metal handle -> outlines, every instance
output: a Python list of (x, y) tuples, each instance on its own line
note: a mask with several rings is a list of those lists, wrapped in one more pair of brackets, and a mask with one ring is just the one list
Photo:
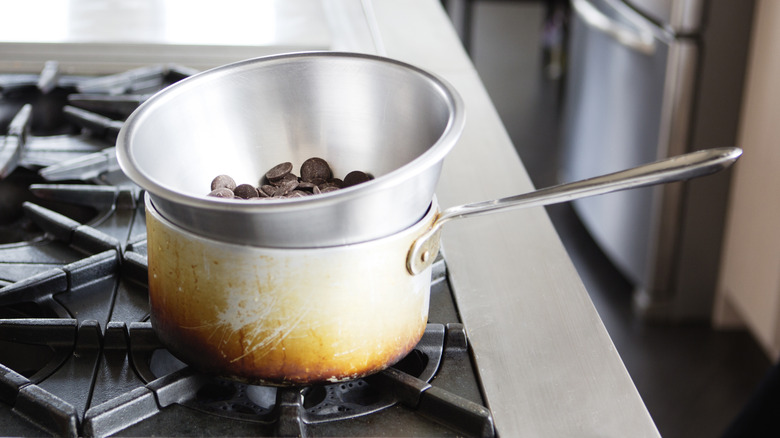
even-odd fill
[(407, 257), (407, 269), (414, 275), (422, 271), (432, 262), (438, 247), (438, 242), (441, 226), (449, 220), (486, 214), (506, 209), (549, 205), (612, 192), (689, 179), (710, 174), (726, 168), (735, 162), (742, 153), (742, 149), (733, 147), (708, 149), (690, 153), (666, 159), (605, 175), (542, 189), (532, 192), (499, 199), (452, 207), (442, 211), (429, 229), (414, 242)]
[(601, 12), (586, 0), (572, 0), (572, 6), (575, 12), (582, 18), (585, 23), (593, 28), (598, 30), (611, 37), (621, 44), (641, 53), (649, 55), (654, 53), (655, 49), (655, 42), (651, 33), (647, 31), (641, 31), (637, 32), (616, 22)]

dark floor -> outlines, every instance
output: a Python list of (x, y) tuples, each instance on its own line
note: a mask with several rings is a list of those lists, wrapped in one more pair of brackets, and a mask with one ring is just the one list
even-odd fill
[[(638, 321), (631, 311), (631, 286), (618, 272), (600, 251), (568, 205), (558, 205), (547, 209), (600, 315), (662, 436), (667, 437), (719, 437), (738, 414), (771, 366), (769, 360), (750, 335), (742, 331), (714, 331), (707, 324), (691, 325), (652, 325)], [(558, 133), (558, 115), (562, 91), (554, 74), (544, 68), (541, 47), (544, 17), (543, 2), (513, 2), (496, 0), (475, 2), (471, 47), (472, 58), (535, 185), (541, 187), (557, 183)]]

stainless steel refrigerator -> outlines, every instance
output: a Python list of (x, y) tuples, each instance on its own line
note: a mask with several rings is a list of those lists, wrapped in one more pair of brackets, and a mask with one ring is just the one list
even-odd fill
[[(714, 0), (572, 0), (567, 80), (565, 85), (562, 180), (572, 181), (703, 148), (735, 145), (754, 1)], [(574, 202), (574, 207), (585, 226), (610, 259), (636, 287), (634, 302), (639, 315), (652, 319), (687, 320), (710, 318), (720, 257), (730, 172), (693, 181), (608, 195)]]

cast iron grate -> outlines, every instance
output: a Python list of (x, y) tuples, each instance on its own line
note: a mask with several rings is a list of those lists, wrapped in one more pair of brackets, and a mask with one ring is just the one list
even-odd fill
[[(341, 421), (373, 413), (400, 403), (456, 431), (469, 436), (493, 436), (492, 418), (488, 410), (482, 406), (445, 391), (437, 391), (427, 382), (434, 376), (446, 344), (465, 339), (462, 326), (458, 324), (430, 324), (418, 348), (398, 365), (373, 376), (348, 382), (300, 388), (282, 388), (253, 386), (203, 375), (181, 364), (179, 369), (150, 381), (143, 387), (90, 409), (86, 414), (84, 422), (84, 433), (90, 436), (110, 435), (158, 413), (174, 403), (210, 414), (246, 421), (260, 423), (273, 427), (274, 436), (306, 436), (308, 426), (324, 422)], [(179, 367), (174, 359), (156, 343), (156, 337), (148, 322), (129, 326), (130, 354), (139, 374), (148, 378), (155, 377), (154, 369), (170, 371), (171, 367)], [(420, 375), (416, 376), (398, 369), (402, 367)], [(470, 418), (469, 424), (463, 423), (462, 418)], [(450, 407), (443, 409), (445, 402)]]

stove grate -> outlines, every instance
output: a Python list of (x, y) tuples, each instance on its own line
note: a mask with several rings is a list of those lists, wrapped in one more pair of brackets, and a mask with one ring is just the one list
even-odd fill
[[(211, 414), (248, 422), (259, 423), (272, 428), (275, 436), (308, 436), (307, 427), (321, 423), (345, 420), (371, 414), (399, 403), (442, 425), (468, 436), (495, 437), (491, 413), (482, 406), (428, 383), (434, 376), (448, 340), (465, 339), (463, 326), (459, 324), (430, 324), (418, 347), (399, 364), (375, 375), (349, 382), (300, 388), (296, 387), (284, 388), (254, 386), (204, 375), (195, 371), (179, 362), (160, 345), (149, 323), (134, 323), (128, 328), (129, 354), (137, 372), (147, 379), (154, 378), (144, 386), (87, 410), (84, 421), (84, 432), (90, 436), (104, 436), (114, 434), (155, 415), (160, 414), (171, 405), (176, 404)], [(458, 348), (457, 342), (451, 342), (451, 348)]]

